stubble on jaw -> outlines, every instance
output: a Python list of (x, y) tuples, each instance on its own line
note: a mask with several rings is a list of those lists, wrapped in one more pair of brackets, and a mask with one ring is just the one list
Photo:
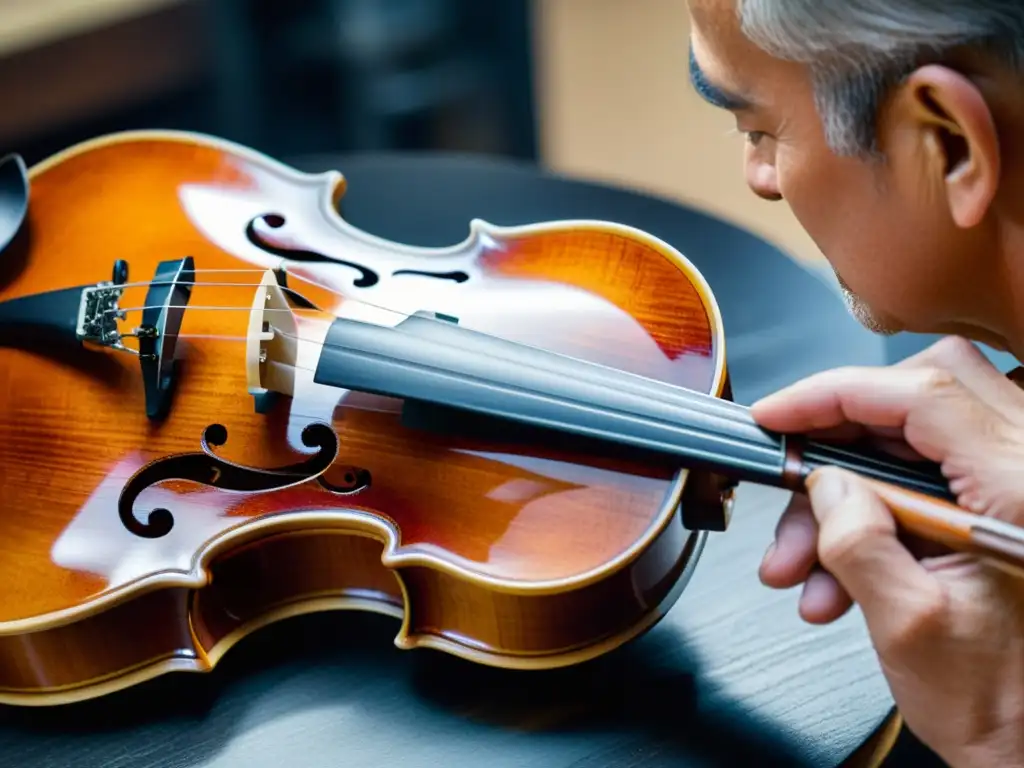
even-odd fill
[(836, 277), (845, 303), (850, 314), (865, 328), (875, 334), (886, 336), (896, 335), (901, 330), (894, 325), (887, 322), (870, 309), (864, 301), (852, 291), (840, 275), (836, 272)]

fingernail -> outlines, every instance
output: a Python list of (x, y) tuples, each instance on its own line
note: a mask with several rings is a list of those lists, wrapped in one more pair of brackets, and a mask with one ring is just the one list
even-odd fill
[(776, 543), (774, 540), (768, 547), (766, 551), (762, 560), (762, 567), (768, 564), (768, 563), (774, 554), (776, 550)]
[(808, 478), (807, 484), (809, 497), (813, 506), (820, 509), (829, 509), (840, 504), (848, 493), (848, 485), (846, 479), (840, 471), (829, 469), (825, 469), (814, 473)]

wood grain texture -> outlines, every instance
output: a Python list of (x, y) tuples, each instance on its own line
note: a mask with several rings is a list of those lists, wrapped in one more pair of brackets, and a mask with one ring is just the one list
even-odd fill
[[(675, 600), (699, 555), (702, 536), (684, 529), (679, 507), (686, 471), (547, 443), (423, 431), (404, 424), (400, 401), (317, 385), (311, 375), (330, 321), (338, 315), (395, 325), (411, 310), (454, 312), (462, 325), (719, 395), (725, 383), (720, 317), (700, 275), (666, 244), (618, 225), (559, 221), (503, 230), (477, 221), (468, 240), (431, 253), (369, 238), (345, 225), (334, 209), (346, 186), (338, 174), (304, 175), (241, 147), (189, 134), (132, 134), (110, 137), (64, 153), (32, 171), (29, 218), (24, 236), (6, 254), (1, 301), (103, 281), (117, 258), (129, 263), (122, 332), (137, 328), (159, 262), (188, 256), (195, 260), (196, 282), (181, 329), (178, 382), (170, 415), (158, 424), (146, 418), (137, 358), (108, 350), (72, 358), (51, 347), (0, 349), (0, 480), (5, 506), (20, 512), (0, 519), (0, 701), (42, 704), (98, 694), (171, 669), (209, 670), (246, 632), (275, 618), (330, 608), (366, 609), (403, 617), (396, 641), (402, 648), (433, 647), (498, 666), (537, 667), (570, 664), (607, 651), (648, 628)], [(317, 483), (296, 484), (281, 490), (225, 493), (187, 470), (148, 484), (133, 509), (143, 524), (153, 508), (167, 509), (175, 524), (163, 538), (142, 538), (120, 527), (118, 500), (133, 474), (200, 447), (200, 437), (217, 424), (217, 456), (244, 467), (274, 469), (309, 458), (303, 430), (318, 423), (333, 429), (341, 448), (323, 478), (345, 490), (356, 469), (372, 481), (351, 495)], [(295, 310), (299, 349), (288, 390), (270, 411), (257, 412), (248, 391), (245, 336), (263, 270), (287, 262), (290, 287), (315, 299), (322, 312)], [(131, 626), (155, 627), (142, 643), (132, 637)]]

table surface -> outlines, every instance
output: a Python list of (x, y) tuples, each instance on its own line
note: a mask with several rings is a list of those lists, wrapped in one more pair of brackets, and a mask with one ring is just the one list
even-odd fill
[[(326, 766), (459, 766), (569, 768), (748, 765), (826, 768), (839, 765), (891, 715), (892, 701), (857, 611), (827, 628), (810, 627), (797, 617), (797, 592), (776, 593), (760, 585), (756, 570), (789, 494), (742, 485), (731, 531), (710, 537), (693, 579), (671, 612), (655, 629), (620, 651), (580, 667), (543, 673), (511, 672), (479, 667), (429, 651), (402, 652), (391, 645), (398, 624), (384, 617), (347, 613), (300, 617), (263, 630), (240, 643), (212, 674), (168, 677), (110, 697), (64, 708), (41, 710), (0, 709), (0, 765), (92, 768)], [(439, 155), (381, 155), (306, 159), (296, 165), (307, 170), (340, 169), (349, 180), (341, 211), (350, 222), (379, 236), (417, 245), (436, 246), (463, 241), (473, 217), (504, 225), (559, 218), (599, 218), (635, 225), (677, 246), (705, 274), (722, 308), (736, 399), (744, 403), (811, 372), (842, 364), (882, 364), (886, 358), (885, 344), (852, 321), (828, 283), (753, 236), (697, 211), (634, 193), (543, 175), (531, 167), (494, 159)]]

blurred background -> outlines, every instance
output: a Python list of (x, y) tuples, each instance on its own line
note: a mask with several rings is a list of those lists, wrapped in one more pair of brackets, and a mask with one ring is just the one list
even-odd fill
[(608, 181), (696, 205), (762, 234), (796, 258), (817, 263), (817, 252), (783, 206), (759, 201), (746, 189), (740, 167), (742, 138), (732, 133), (731, 118), (701, 103), (687, 83), (687, 12), (682, 0), (0, 0), (0, 153), (18, 151), (31, 164), (68, 145), (109, 131), (155, 127), (204, 131), (238, 141), (281, 159), (359, 151), (438, 151), (484, 153), (534, 163), (574, 177)]

